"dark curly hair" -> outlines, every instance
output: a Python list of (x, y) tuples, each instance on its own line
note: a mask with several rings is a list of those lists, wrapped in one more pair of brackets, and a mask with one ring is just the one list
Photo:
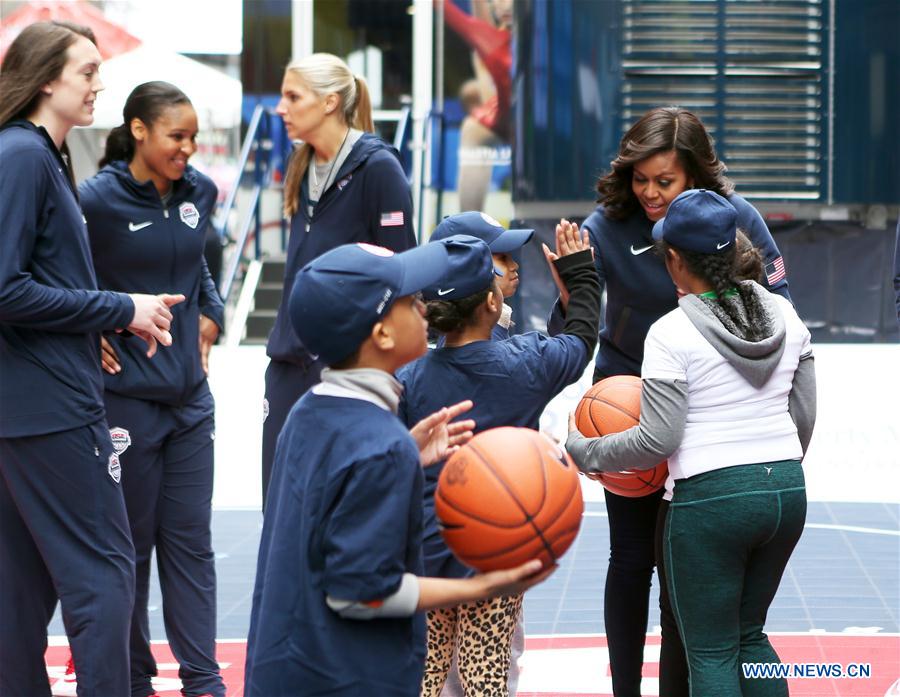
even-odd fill
[(598, 202), (604, 205), (606, 217), (616, 220), (625, 219), (640, 208), (639, 203), (632, 189), (633, 165), (657, 154), (675, 151), (681, 165), (696, 188), (705, 188), (727, 197), (734, 189), (734, 185), (725, 175), (726, 167), (717, 157), (711, 137), (698, 117), (686, 110), (679, 107), (672, 106), (652, 109), (630, 128), (621, 140), (618, 155), (611, 163), (611, 170), (598, 180)]
[(760, 282), (763, 274), (763, 262), (761, 254), (748, 237), (742, 230), (738, 229), (737, 234), (734, 274), (737, 279), (742, 280), (752, 280), (756, 282)]
[[(732, 245), (724, 252), (713, 254), (704, 254), (678, 248), (661, 241), (661, 250), (664, 255), (668, 248), (675, 249), (682, 257), (688, 270), (694, 275), (706, 281), (712, 286), (716, 296), (715, 300), (700, 297), (732, 333), (748, 341), (758, 341), (771, 335), (772, 330), (767, 312), (745, 277), (740, 276), (738, 272), (742, 262), (742, 252), (738, 250), (737, 245)], [(732, 291), (737, 290), (736, 296)]]
[(444, 334), (452, 333), (460, 330), (471, 324), (474, 319), (475, 312), (486, 300), (489, 294), (494, 288), (494, 282), (491, 287), (485, 290), (457, 300), (431, 300), (426, 303), (426, 319), (430, 328)]

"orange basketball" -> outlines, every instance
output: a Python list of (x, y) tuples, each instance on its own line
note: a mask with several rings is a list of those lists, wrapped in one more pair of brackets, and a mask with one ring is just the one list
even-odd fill
[[(576, 422), (579, 432), (588, 437), (594, 437), (626, 430), (639, 423), (641, 391), (640, 377), (623, 375), (609, 377), (594, 384), (583, 396), (575, 412)], [(621, 496), (632, 497), (646, 496), (660, 489), (664, 484), (668, 474), (667, 462), (663, 462), (650, 470), (627, 470), (619, 472), (606, 472), (587, 476), (601, 482), (606, 489)]]
[(577, 468), (563, 449), (543, 434), (527, 428), (502, 427), (481, 432), (448, 459), (440, 476), (435, 496), (435, 507), (444, 540), (457, 557), (468, 566), (484, 571), (515, 567), (532, 559), (539, 559), (546, 565), (555, 563), (574, 541), (581, 523), (583, 503)]

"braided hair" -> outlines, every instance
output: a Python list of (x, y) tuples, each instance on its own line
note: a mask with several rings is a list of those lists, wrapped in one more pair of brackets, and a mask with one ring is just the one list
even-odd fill
[(708, 254), (679, 249), (663, 242), (664, 249), (670, 247), (677, 250), (683, 259), (688, 270), (694, 275), (707, 281), (713, 288), (715, 299), (699, 296), (702, 300), (733, 334), (745, 340), (755, 342), (772, 335), (771, 318), (753, 290), (751, 281), (739, 273), (741, 269), (747, 262), (747, 249), (738, 250), (738, 245), (730, 245), (726, 251), (720, 253)]

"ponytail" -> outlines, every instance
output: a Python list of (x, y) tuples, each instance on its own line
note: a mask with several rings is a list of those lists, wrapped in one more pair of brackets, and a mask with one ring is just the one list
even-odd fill
[(130, 162), (134, 155), (135, 149), (135, 142), (128, 123), (124, 123), (110, 130), (106, 141), (104, 154), (98, 163), (98, 168), (102, 168), (111, 162), (119, 160)]
[(767, 315), (752, 287), (751, 283), (741, 282), (745, 279), (737, 274), (743, 261), (735, 243), (724, 252), (715, 254), (699, 253), (675, 248), (684, 260), (687, 268), (692, 274), (712, 284), (716, 297), (715, 301), (700, 297), (708, 304), (715, 303), (714, 312), (723, 320), (728, 320), (734, 333), (747, 341), (758, 341), (768, 336), (768, 328), (761, 320)]
[(365, 132), (374, 133), (374, 126), (370, 94), (368, 88), (366, 80), (360, 76), (354, 76), (356, 87), (356, 99), (347, 121), (352, 127)]

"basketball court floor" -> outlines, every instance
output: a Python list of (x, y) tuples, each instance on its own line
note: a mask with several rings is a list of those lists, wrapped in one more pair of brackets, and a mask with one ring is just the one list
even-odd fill
[[(895, 401), (900, 392), (900, 345), (820, 345), (816, 349), (820, 416), (805, 466), (810, 504), (805, 532), (791, 560), (770, 613), (766, 627), (783, 661), (810, 676), (790, 679), (791, 695), (840, 697), (900, 695), (900, 415)], [(212, 357), (211, 380), (217, 401), (217, 469), (212, 533), (217, 557), (219, 658), (230, 695), (241, 696), (245, 639), (248, 628), (257, 549), (261, 528), (259, 469), (262, 381), (266, 360), (263, 348), (215, 348)], [(601, 485), (583, 479), (586, 507), (581, 532), (554, 576), (525, 596), (526, 651), (521, 661), (520, 697), (604, 697), (612, 694), (603, 620), (603, 587), (609, 551), (608, 529)], [(177, 666), (166, 644), (158, 586), (153, 580), (150, 615), (160, 675), (153, 685), (164, 696), (180, 694)], [(75, 695), (74, 686), (62, 679), (68, 652), (59, 616), (51, 623), (47, 663), (55, 695)], [(590, 382), (589, 371), (578, 385), (570, 387), (551, 404), (541, 425), (546, 431), (563, 438), (568, 414)], [(644, 668), (643, 695), (658, 695), (659, 619), (654, 586)], [(858, 672), (860, 677), (835, 677)]]

